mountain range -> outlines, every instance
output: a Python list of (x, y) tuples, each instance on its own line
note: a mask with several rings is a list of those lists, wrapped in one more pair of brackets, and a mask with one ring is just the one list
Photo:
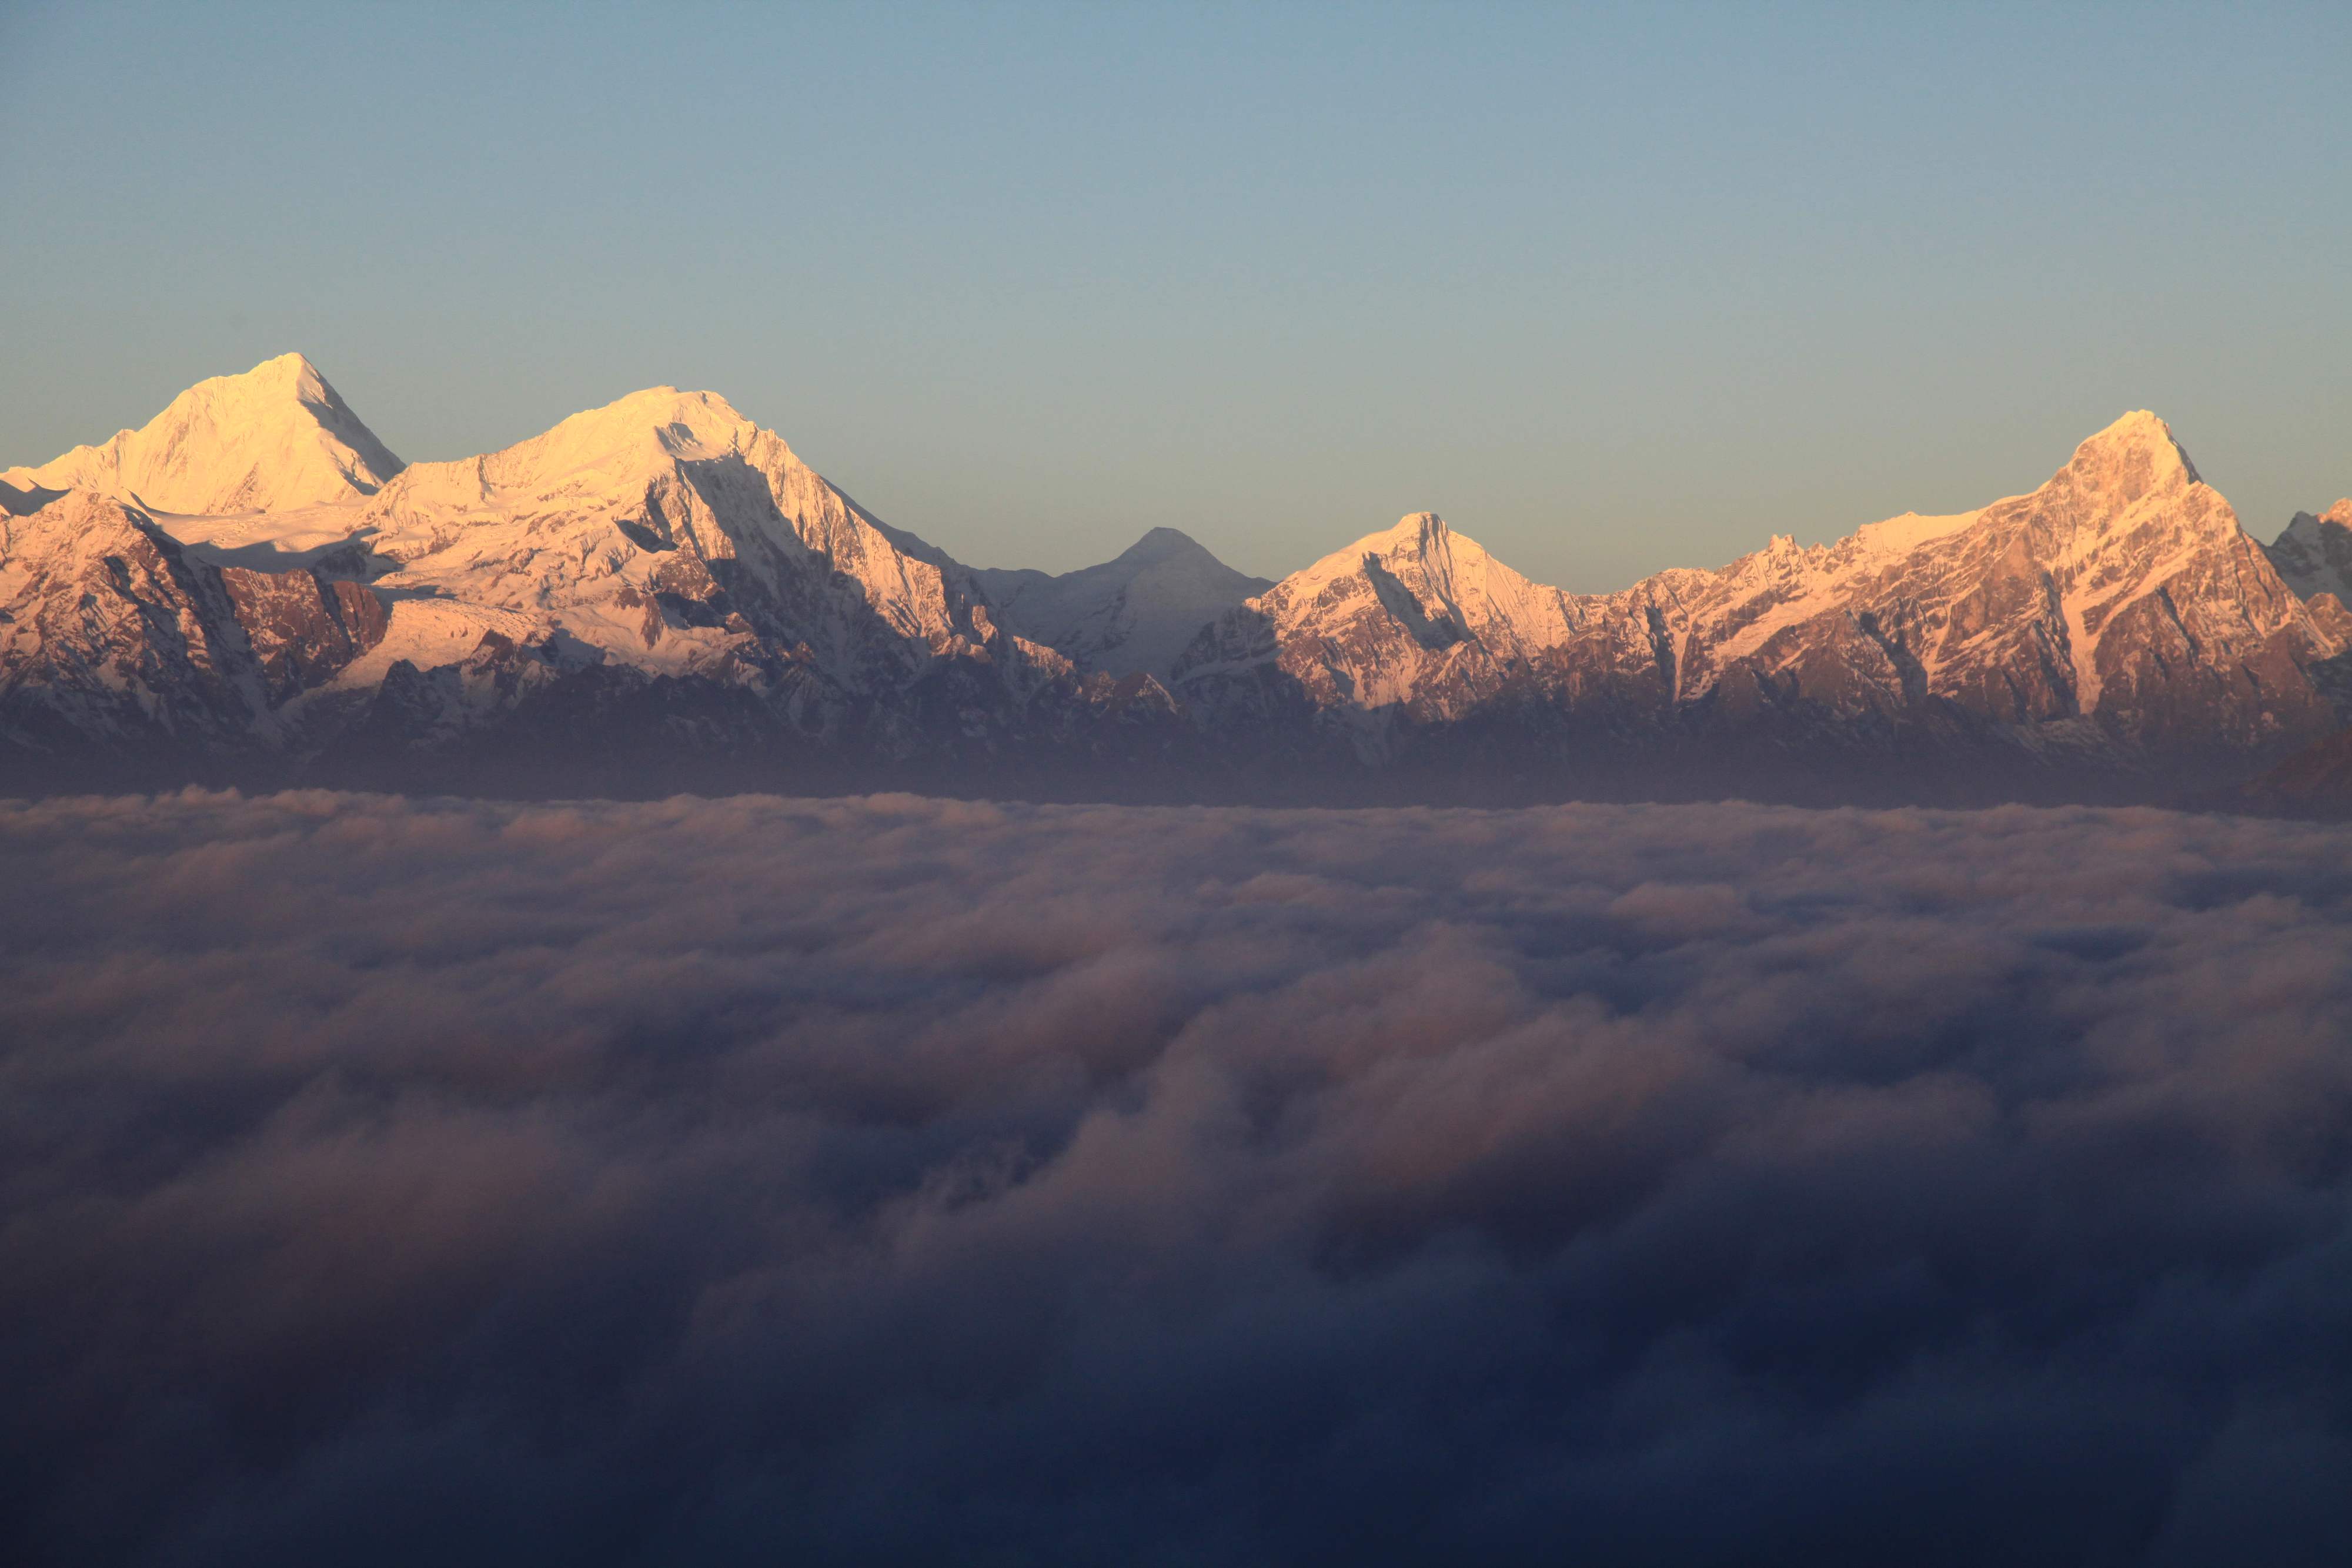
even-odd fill
[(893, 787), (1048, 796), (1322, 802), (1746, 796), (1826, 801), (2077, 800), (2321, 801), (2352, 702), (2352, 500), (2295, 517), (2270, 547), (2256, 543), (2154, 413), (2130, 413), (2091, 437), (2040, 487), (1962, 515), (1896, 517), (1811, 549), (1782, 537), (1718, 570), (1671, 569), (1612, 593), (1576, 594), (1529, 580), (1428, 512), (1366, 536), (1274, 583), (1233, 570), (1180, 531), (1157, 528), (1108, 562), (1066, 574), (973, 568), (872, 516), (716, 394), (665, 387), (638, 392), (498, 453), (404, 465), (305, 358), (290, 355), (189, 389), (142, 429), (0, 476), (0, 792), (214, 781), (571, 794)]

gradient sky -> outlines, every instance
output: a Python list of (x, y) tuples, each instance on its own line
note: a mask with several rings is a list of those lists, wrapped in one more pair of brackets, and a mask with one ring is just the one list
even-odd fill
[(658, 382), (718, 389), (875, 511), (975, 564), (1077, 567), (1171, 524), (1244, 569), (1274, 576), (1425, 507), (1539, 580), (1598, 590), (1668, 564), (1717, 565), (1785, 530), (1810, 543), (1902, 509), (1959, 510), (2039, 484), (2083, 437), (2129, 407), (2157, 408), (2259, 537), (2352, 486), (2352, 6), (1513, 8), (581, 7), (50, 5), (0, 4), (0, 463), (37, 461), (146, 419), (188, 382), (299, 348), (404, 457), (456, 457), (528, 437), (567, 413)]

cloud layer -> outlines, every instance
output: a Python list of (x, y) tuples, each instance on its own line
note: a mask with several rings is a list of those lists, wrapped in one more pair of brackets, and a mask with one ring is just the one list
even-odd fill
[(0, 806), (0, 1555), (73, 1562), (2053, 1562), (2330, 1561), (2352, 1520), (2352, 838), (2332, 829), (2138, 811), (1806, 812), (1745, 806), (1347, 812), (1002, 807), (896, 798), (528, 806), (301, 794)]

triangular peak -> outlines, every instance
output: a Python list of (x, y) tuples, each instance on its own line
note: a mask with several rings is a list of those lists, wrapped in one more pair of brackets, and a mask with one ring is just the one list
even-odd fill
[[(242, 373), (208, 378), (182, 392), (140, 434), (162, 425), (184, 426), (205, 415), (219, 424), (264, 424), (281, 418), (295, 408), (305, 411), (322, 426), (347, 440), (364, 434), (366, 444), (382, 446), (311, 361), (298, 351), (272, 357)], [(386, 450), (382, 452), (382, 464), (370, 460), (369, 468), (382, 468), (374, 482), (391, 477), (403, 465)]]
[(1369, 545), (1375, 539), (1389, 548), (1432, 548), (1447, 542), (1451, 535), (1450, 528), (1441, 516), (1432, 511), (1422, 511), (1404, 516), (1390, 528), (1363, 541)]
[(134, 498), (144, 507), (173, 513), (211, 514), (281, 510), (352, 500), (373, 494), (405, 466), (365, 425), (306, 356), (289, 352), (264, 361), (246, 372), (206, 379), (187, 389), (139, 430), (123, 430), (102, 445), (79, 447), (37, 469), (18, 471), (46, 487), (89, 489)]
[(215, 378), (202, 386), (219, 382), (246, 382), (259, 386), (283, 387), (310, 401), (322, 401), (334, 395), (331, 388), (312, 361), (300, 352), (288, 352), (259, 363), (241, 376)]
[(1116, 558), (1116, 561), (1139, 566), (1148, 566), (1180, 558), (1208, 556), (1212, 553), (1181, 530), (1162, 526), (1152, 528)]
[[(1320, 573), (1328, 567), (1337, 570), (1351, 570), (1367, 556), (1389, 558), (1402, 554), (1425, 554), (1449, 549), (1458, 538), (1437, 513), (1424, 511), (1406, 515), (1391, 527), (1362, 536), (1305, 570), (1311, 573)], [(1475, 542), (1462, 538), (1459, 541), (1475, 549)]]
[(1424, 511), (1406, 515), (1389, 528), (1363, 536), (1292, 575), (1297, 579), (1318, 580), (1358, 570), (1368, 557), (1382, 559), (1419, 559), (1442, 570), (1449, 561), (1474, 566), (1493, 560), (1478, 541), (1454, 531), (1438, 513)]
[(2150, 411), (2137, 410), (2126, 413), (2081, 443), (2057, 478), (2071, 481), (2079, 487), (2120, 493), (2126, 499), (2202, 482), (2191, 460), (2166, 422)]

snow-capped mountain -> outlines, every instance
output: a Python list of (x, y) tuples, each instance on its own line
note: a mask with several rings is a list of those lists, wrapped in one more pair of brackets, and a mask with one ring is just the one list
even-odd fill
[(1090, 793), (1345, 795), (1349, 779), (1411, 779), (1412, 794), (1747, 791), (1895, 796), (1965, 777), (1990, 792), (2140, 794), (2244, 777), (2338, 727), (2352, 694), (2352, 620), (2334, 596), (2351, 506), (2298, 520), (2266, 554), (2152, 413), (2132, 413), (2092, 438), (2041, 488), (1965, 515), (1896, 517), (1811, 549), (1782, 538), (1718, 570), (1672, 570), (1611, 594), (1572, 594), (1528, 580), (1432, 514), (1415, 514), (1272, 585), (1233, 571), (1181, 533), (1158, 528), (1111, 562), (1068, 574), (977, 570), (873, 517), (716, 394), (656, 387), (582, 413), (500, 453), (403, 467), (306, 361), (290, 356), (191, 389), (147, 427), (0, 481), (0, 776), (75, 783), (108, 758), (136, 758), (145, 779), (203, 775), (576, 789), (709, 786), (711, 767), (767, 788), (919, 786)]
[(121, 431), (101, 446), (79, 446), (39, 468), (6, 470), (0, 478), (17, 489), (86, 489), (116, 496), (151, 511), (206, 515), (279, 510), (372, 496), (404, 467), (303, 355), (287, 353), (241, 375), (212, 378), (186, 390), (142, 429)]
[(1185, 651), (1173, 673), (1179, 687), (1209, 711), (1239, 710), (1265, 719), (1282, 699), (1347, 717), (1370, 737), (1384, 718), (1436, 724), (1467, 716), (1545, 651), (1567, 645), (1574, 631), (1570, 595), (1528, 581), (1432, 514), (1422, 512), (1318, 560), (1219, 619)]
[(1431, 515), (1417, 515), (1297, 572), (1205, 630), (1172, 672), (1178, 696), (1213, 716), (1321, 725), (1369, 759), (1395, 758), (1429, 732), (1502, 706), (1543, 720), (1605, 719), (1614, 729), (1780, 727), (1793, 736), (1839, 727), (1852, 739), (1934, 725), (2032, 748), (2057, 746), (2117, 760), (2160, 750), (2264, 751), (2335, 727), (2326, 663), (2345, 653), (2344, 630), (2323, 622), (2288, 588), (2157, 417), (2133, 413), (2093, 437), (2040, 489), (1957, 517), (1901, 516), (1810, 549), (1783, 538), (1717, 571), (1671, 570), (1613, 594), (1572, 595), (1530, 583)]
[(1165, 679), (1175, 661), (1204, 624), (1275, 584), (1235, 571), (1180, 530), (1162, 527), (1149, 530), (1138, 542), (1108, 562), (1059, 575), (1024, 570), (982, 569), (972, 574), (1005, 626), (1024, 637), (1056, 649), (1083, 667), (1121, 675), (1145, 673)]
[[(0, 732), (33, 747), (260, 748), (316, 758), (366, 740), (375, 754), (479, 745), (587, 750), (673, 741), (688, 748), (825, 748), (902, 758), (1021, 744), (1087, 747), (1094, 721), (1115, 718), (1121, 745), (1137, 720), (1173, 716), (1156, 683), (1127, 687), (996, 626), (969, 572), (919, 540), (877, 525), (766, 432), (712, 394), (658, 387), (570, 418), (541, 435), (476, 459), (414, 465), (320, 502), (309, 447), (281, 444), (279, 466), (247, 463), (258, 438), (192, 420), (170, 448), (178, 499), (235, 470), (238, 512), (199, 516), (141, 505), (133, 485), (56, 488), (77, 457), (12, 476), (0, 547)], [(325, 382), (281, 360), (200, 388), (203, 409), (241, 408), (266, 433), (299, 428)], [(347, 610), (348, 635), (331, 658), (302, 653), (323, 605)], [(339, 426), (352, 451), (381, 446), (346, 410)]]
[(2323, 513), (2299, 512), (2265, 552), (2284, 580), (2297, 593), (2308, 599), (2323, 594), (2332, 595), (2340, 602), (2352, 602), (2352, 498), (2343, 498)]

